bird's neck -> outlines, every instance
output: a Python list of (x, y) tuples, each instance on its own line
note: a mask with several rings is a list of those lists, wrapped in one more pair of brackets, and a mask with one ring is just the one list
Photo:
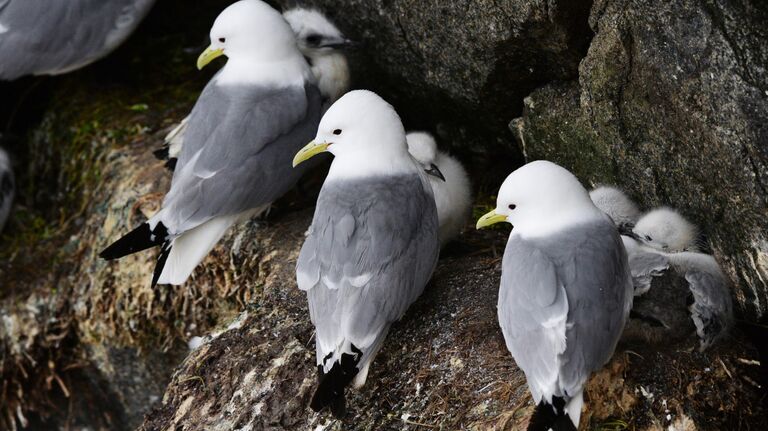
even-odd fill
[(265, 61), (246, 58), (230, 58), (220, 73), (216, 76), (216, 84), (221, 85), (233, 85), (255, 83), (283, 87), (302, 85), (312, 74), (303, 56), (297, 55), (287, 57), (279, 60)]
[(420, 170), (416, 161), (406, 152), (403, 154), (398, 153), (392, 154), (369, 154), (362, 156), (359, 154), (346, 154), (336, 155), (333, 160), (329, 171), (328, 178), (332, 180), (369, 177), (378, 176), (396, 176), (412, 174), (418, 174)]
[(535, 238), (546, 237), (578, 226), (597, 223), (612, 223), (607, 215), (598, 210), (586, 206), (583, 208), (573, 209), (564, 211), (561, 209), (555, 209), (543, 212), (534, 217), (526, 217), (525, 222), (519, 221), (513, 223), (514, 227), (512, 231), (512, 235), (518, 235), (526, 239)]

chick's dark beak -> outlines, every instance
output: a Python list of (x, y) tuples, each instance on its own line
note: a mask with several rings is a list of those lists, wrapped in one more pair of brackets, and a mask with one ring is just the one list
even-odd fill
[(346, 38), (342, 38), (338, 39), (334, 38), (335, 39), (328, 39), (320, 43), (320, 48), (343, 49), (352, 49), (356, 48), (359, 44), (352, 40)]
[(429, 168), (425, 170), (426, 173), (433, 176), (438, 178), (443, 181), (446, 181), (445, 178), (439, 169), (435, 164), (431, 164)]
[(618, 230), (620, 234), (631, 238), (641, 243), (641, 238), (633, 230), (634, 224), (629, 223), (620, 223), (618, 226)]

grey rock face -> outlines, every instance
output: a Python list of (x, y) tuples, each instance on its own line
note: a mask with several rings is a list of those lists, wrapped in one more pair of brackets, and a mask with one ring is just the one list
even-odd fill
[[(315, 7), (329, 14), (347, 36), (361, 43), (361, 48), (351, 53), (353, 85), (357, 88), (367, 88), (381, 93), (396, 107), (410, 129), (421, 128), (436, 129), (446, 144), (483, 154), (507, 144), (506, 152), (518, 157), (518, 151), (510, 149), (512, 140), (504, 119), (521, 113), (520, 100), (534, 89), (552, 80), (575, 78), (579, 61), (585, 53), (591, 33), (586, 21), (591, 2), (582, 0), (500, 0), (417, 1), (367, 0), (314, 0), (300, 4)], [(296, 1), (285, 0), (278, 2), (285, 7), (292, 7)]]
[(529, 159), (548, 158), (570, 167), (584, 180), (594, 183), (616, 183), (624, 186), (637, 201), (647, 207), (666, 204), (676, 207), (697, 222), (710, 239), (715, 253), (735, 285), (734, 294), (741, 312), (749, 319), (758, 319), (768, 311), (768, 125), (768, 28), (768, 6), (762, 2), (702, 1), (680, 3), (633, 0), (595, 2), (589, 21), (596, 34), (580, 67), (578, 81), (550, 84), (527, 97), (524, 116), (510, 124)]

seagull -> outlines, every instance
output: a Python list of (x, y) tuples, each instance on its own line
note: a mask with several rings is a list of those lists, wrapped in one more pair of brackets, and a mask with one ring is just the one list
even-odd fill
[(307, 292), (311, 319), (316, 329), (315, 337), (319, 382), (310, 404), (316, 412), (328, 407), (336, 418), (345, 415), (345, 388), (351, 384), (357, 389), (365, 383), (370, 365), (385, 339), (391, 324), (401, 318), (409, 307), (422, 293), (435, 268), (439, 251), (437, 211), (429, 182), (420, 166), (408, 153), (403, 125), (393, 107), (371, 91), (357, 90), (342, 96), (327, 112), (321, 121), (316, 138), (295, 156), (294, 166), (326, 150), (335, 156), (320, 193), (312, 223), (298, 259), (296, 270), (298, 287)]
[(698, 251), (698, 228), (677, 211), (669, 207), (660, 207), (645, 214), (639, 219), (632, 230), (639, 239), (647, 245), (656, 249), (667, 252)]
[(320, 117), (321, 99), (308, 65), (297, 48), (291, 29), (279, 13), (260, 0), (241, 0), (227, 7), (217, 18), (210, 33), (212, 44), (198, 58), (198, 67), (202, 68), (217, 57), (226, 56), (229, 60), (204, 89), (189, 118), (186, 139), (170, 188), (159, 211), (147, 221), (103, 251), (101, 257), (110, 260), (159, 245), (161, 250), (151, 284), (182, 284), (231, 225), (261, 212), (295, 185), (305, 169), (291, 169), (291, 158), (315, 133)]
[(583, 391), (590, 374), (602, 368), (612, 356), (629, 314), (632, 303), (632, 281), (626, 254), (617, 230), (611, 219), (593, 204), (587, 192), (569, 171), (549, 161), (536, 161), (523, 166), (509, 175), (500, 188), (496, 208), (477, 221), (477, 229), (500, 222), (510, 222), (513, 226), (502, 261), (502, 273), (498, 303), (499, 322), (508, 347), (518, 365), (525, 373), (530, 391), (537, 406), (527, 430), (577, 430), (583, 403)]
[(634, 202), (621, 190), (612, 186), (601, 186), (594, 189), (590, 192), (590, 197), (596, 206), (611, 217), (615, 224), (622, 230), (626, 227), (630, 228), (635, 225), (641, 214), (640, 210)]
[(349, 39), (319, 10), (296, 7), (284, 12), (283, 15), (296, 35), (298, 45), (303, 55), (307, 58), (324, 99), (324, 111), (350, 89), (350, 72), (348, 62), (344, 50), (354, 46), (354, 42)]
[(443, 246), (459, 235), (471, 213), (471, 187), (467, 173), (459, 161), (446, 153), (438, 150), (435, 138), (427, 132), (411, 132), (406, 135), (409, 153), (419, 162), (426, 173), (430, 175), (429, 179), (435, 198), (440, 229), (439, 233), (441, 244)]
[(0, 231), (1, 233), (9, 216), (15, 194), (15, 181), (10, 159), (6, 151), (2, 148), (0, 148)]
[[(622, 232), (621, 238), (626, 249), (633, 280), (635, 297), (643, 296), (650, 291), (653, 278), (662, 276), (670, 270), (686, 279), (691, 296), (688, 308), (700, 341), (700, 350), (704, 351), (724, 336), (733, 325), (733, 307), (727, 278), (713, 256), (699, 252), (698, 229), (675, 209), (667, 207), (657, 208), (640, 217), (636, 204), (621, 190), (612, 186), (602, 186), (590, 192), (590, 196), (597, 206), (611, 217)], [(633, 311), (634, 317), (654, 320), (665, 326), (671, 325), (664, 313), (648, 315), (648, 311), (658, 310), (672, 304), (657, 304), (644, 311)], [(667, 301), (668, 297), (662, 296), (656, 301)]]
[(152, 7), (156, 0), (71, 0), (61, 1), (39, 0), (0, 0), (0, 59), (0, 80), (12, 80), (27, 75), (58, 75), (81, 68), (108, 55), (128, 38)]
[[(697, 227), (686, 219), (674, 208), (662, 207), (651, 211), (639, 219), (633, 230), (635, 247), (642, 250), (643, 262), (631, 258), (633, 252), (629, 253), (633, 272), (646, 271), (655, 264), (652, 276), (662, 275), (668, 267), (685, 278), (691, 293), (689, 308), (700, 342), (700, 351), (705, 350), (726, 334), (733, 325), (733, 308), (728, 279), (713, 256), (699, 252)], [(646, 289), (636, 292), (636, 296), (650, 290), (650, 279)], [(662, 261), (666, 267), (661, 269)]]
[[(296, 37), (298, 47), (309, 63), (323, 99), (323, 113), (336, 101), (350, 89), (350, 72), (347, 59), (344, 50), (355, 45), (353, 41), (345, 37), (339, 29), (324, 15), (319, 10), (297, 7), (284, 12), (283, 16), (291, 27)], [(176, 161), (183, 145), (185, 130), (187, 126), (188, 116), (169, 132), (165, 139), (165, 145), (153, 153), (161, 160), (166, 160), (166, 166), (172, 171), (175, 167)]]

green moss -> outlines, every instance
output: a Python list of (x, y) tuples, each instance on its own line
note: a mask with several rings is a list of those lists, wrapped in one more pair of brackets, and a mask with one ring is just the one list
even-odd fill
[(579, 93), (576, 82), (548, 86), (534, 92), (528, 101), (520, 139), (525, 141), (529, 160), (546, 159), (557, 163), (569, 169), (583, 181), (590, 183), (614, 183), (616, 171), (611, 153), (611, 142), (603, 136), (597, 134), (594, 128), (580, 116)]

